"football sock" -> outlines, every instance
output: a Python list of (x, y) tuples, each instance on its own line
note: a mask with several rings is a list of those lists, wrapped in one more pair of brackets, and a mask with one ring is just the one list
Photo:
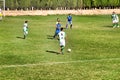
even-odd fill
[(116, 23), (116, 26), (119, 27), (119, 25), (120, 24)]
[(62, 45), (61, 49), (62, 55), (63, 53), (64, 47)]
[(68, 28), (68, 24), (66, 24), (66, 30)]
[(71, 30), (72, 28), (72, 23), (70, 26)]
[(116, 24), (113, 24), (113, 28), (117, 27), (116, 26)]
[(24, 40), (26, 37), (26, 35), (24, 35)]

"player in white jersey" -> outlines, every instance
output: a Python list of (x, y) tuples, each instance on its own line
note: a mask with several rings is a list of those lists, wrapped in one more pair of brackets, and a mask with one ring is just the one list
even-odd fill
[(2, 9), (0, 7), (0, 20), (2, 20)]
[(62, 30), (58, 33), (60, 45), (62, 55), (63, 53), (63, 51), (65, 47), (65, 41), (66, 35), (64, 31), (63, 32), (63, 28), (60, 29)]
[(111, 18), (112, 18), (113, 28), (118, 27), (119, 27), (119, 23), (118, 25), (119, 22), (119, 18), (118, 15), (114, 12), (113, 11)]
[(25, 39), (28, 33), (28, 21), (25, 21), (23, 25), (23, 27), (24, 39)]

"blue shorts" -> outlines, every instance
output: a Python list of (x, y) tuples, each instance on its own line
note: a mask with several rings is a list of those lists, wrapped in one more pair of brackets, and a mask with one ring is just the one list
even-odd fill
[(59, 30), (57, 30), (56, 29), (55, 34), (57, 34), (61, 31)]

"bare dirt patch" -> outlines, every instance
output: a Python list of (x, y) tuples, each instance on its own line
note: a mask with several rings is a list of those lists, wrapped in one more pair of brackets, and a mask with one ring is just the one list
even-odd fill
[(12, 11), (14, 10), (4, 11), (4, 12), (6, 16), (12, 16), (25, 15), (44, 15), (42, 16), (50, 15), (63, 14), (69, 14), (70, 13), (76, 15), (99, 15), (112, 14), (113, 10), (114, 11), (118, 14), (120, 14), (120, 9), (96, 9), (92, 10), (41, 10), (27, 11), (22, 11), (24, 10), (18, 11), (16, 10)]

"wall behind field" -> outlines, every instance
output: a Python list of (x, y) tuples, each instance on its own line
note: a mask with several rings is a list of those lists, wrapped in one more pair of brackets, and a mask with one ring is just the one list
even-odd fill
[(69, 14), (70, 13), (76, 15), (101, 15), (112, 14), (113, 10), (114, 11), (118, 14), (120, 14), (120, 9), (95, 9), (91, 10), (40, 10), (28, 11), (18, 10), (20, 11), (14, 10), (4, 11), (5, 15), (8, 16), (13, 16), (26, 15), (44, 15), (42, 16), (51, 15), (61, 14), (59, 15), (64, 14)]

